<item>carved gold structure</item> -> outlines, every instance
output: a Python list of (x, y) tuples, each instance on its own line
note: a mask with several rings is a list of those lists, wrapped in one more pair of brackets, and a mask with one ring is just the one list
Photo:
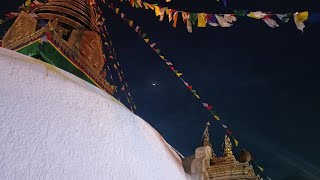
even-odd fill
[[(31, 11), (37, 16), (33, 16), (23, 11), (21, 12), (2, 40), (3, 47), (10, 49), (15, 50), (30, 43), (38, 40), (46, 33), (50, 33), (52, 44), (60, 51), (70, 59), (75, 66), (85, 73), (93, 82), (112, 95), (116, 89), (108, 83), (100, 75), (105, 62), (103, 54), (103, 48), (98, 25), (98, 16), (93, 5), (95, 0), (48, 0), (50, 1), (38, 7)], [(44, 21), (47, 25), (43, 26)]]

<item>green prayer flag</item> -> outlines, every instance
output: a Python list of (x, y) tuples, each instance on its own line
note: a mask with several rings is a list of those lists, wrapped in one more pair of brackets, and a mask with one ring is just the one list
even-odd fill
[(197, 20), (197, 13), (190, 13), (189, 17), (189, 21), (194, 25), (196, 24)]
[(141, 36), (143, 39), (147, 37), (147, 34), (145, 33), (144, 32)]
[(135, 5), (135, 8), (140, 8), (140, 6), (136, 1), (134, 5)]
[(290, 16), (290, 14), (276, 14), (276, 15), (281, 21), (285, 23), (289, 22)]
[(153, 51), (157, 52), (158, 55), (160, 53), (160, 49), (156, 49)]
[(246, 10), (234, 10), (234, 14), (237, 16), (246, 16), (247, 12)]

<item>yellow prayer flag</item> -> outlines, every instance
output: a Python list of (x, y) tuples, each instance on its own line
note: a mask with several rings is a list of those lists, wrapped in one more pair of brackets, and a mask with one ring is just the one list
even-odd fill
[(193, 94), (198, 98), (196, 99), (200, 99), (200, 96), (196, 94)]
[(301, 12), (297, 14), (298, 21), (303, 22), (307, 20), (309, 15), (308, 11), (304, 11), (306, 12)]
[(198, 19), (198, 27), (206, 27), (207, 22), (206, 18), (206, 14), (204, 13), (197, 13)]
[(164, 60), (165, 57), (164, 56), (160, 56), (160, 58)]
[(305, 27), (304, 21), (306, 21), (307, 20), (309, 15), (308, 12), (309, 11), (304, 11), (306, 12), (302, 12), (298, 13), (299, 12), (294, 13), (294, 21), (296, 25), (299, 30), (303, 31)]
[(261, 19), (267, 15), (267, 14), (260, 11), (252, 12), (252, 11), (248, 14), (247, 15), (247, 16), (255, 19)]
[(238, 147), (239, 142), (234, 138), (233, 139), (236, 147), (237, 145)]
[(182, 73), (177, 73), (175, 74), (179, 77), (182, 76)]
[(216, 115), (214, 115), (214, 117), (215, 119), (220, 121), (220, 117)]
[(129, 22), (129, 26), (131, 26), (132, 28), (133, 23), (134, 22), (130, 20)]
[(29, 6), (31, 4), (31, 0), (27, 0), (24, 4), (25, 6)]
[(165, 11), (166, 15), (170, 15), (169, 14), (171, 10), (172, 9), (166, 9)]
[(116, 8), (115, 11), (118, 15), (119, 12), (119, 8)]
[(160, 9), (159, 6), (155, 6), (154, 11), (155, 9), (155, 15), (157, 16), (161, 15)]
[(262, 173), (264, 170), (264, 168), (263, 168), (258, 165), (257, 166), (260, 170)]
[(145, 39), (144, 38), (145, 42), (149, 42), (149, 39)]
[(146, 10), (147, 8), (148, 10), (148, 6), (146, 2), (143, 2), (143, 4)]

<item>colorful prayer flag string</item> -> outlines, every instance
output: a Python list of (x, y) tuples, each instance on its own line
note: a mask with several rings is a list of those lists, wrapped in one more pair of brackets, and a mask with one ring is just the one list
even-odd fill
[[(124, 74), (120, 66), (120, 64), (117, 60), (117, 57), (114, 49), (112, 45), (112, 42), (110, 38), (107, 38), (109, 35), (106, 25), (105, 20), (106, 20), (103, 16), (101, 9), (96, 4), (95, 8), (96, 12), (98, 15), (99, 29), (101, 30), (101, 33), (105, 42), (103, 43), (108, 50), (109, 54), (107, 55), (108, 56), (104, 55), (105, 60), (108, 58), (113, 64), (113, 66), (112, 66), (115, 70), (118, 76), (118, 78), (121, 84), (121, 90), (126, 96), (126, 100), (128, 101), (130, 108), (130, 110), (134, 113), (136, 109), (136, 107), (133, 101), (130, 93), (129, 90), (127, 82), (126, 82)], [(110, 73), (110, 71), (110, 69), (106, 61), (106, 67)], [(112, 75), (110, 74), (110, 78), (113, 82), (114, 81)], [(117, 88), (116, 91), (117, 93)]]
[[(274, 17), (278, 17), (283, 23), (288, 22), (290, 17), (293, 17), (298, 30), (304, 31), (303, 30), (305, 26), (304, 23), (309, 17), (309, 11), (290, 13), (281, 13), (277, 14), (269, 13), (265, 13), (261, 11), (250, 11), (249, 14), (247, 10), (235, 10), (231, 13), (227, 14), (218, 14), (201, 12), (199, 13), (187, 12), (160, 6), (157, 4), (153, 4), (141, 1), (142, 0), (124, 0), (130, 2), (131, 6), (137, 8), (154, 11), (155, 16), (159, 17), (159, 21), (163, 21), (164, 17), (167, 16), (169, 22), (173, 21), (173, 27), (176, 27), (178, 18), (180, 14), (188, 32), (192, 33), (193, 26), (198, 26), (196, 27), (203, 28), (207, 26), (207, 25), (215, 27), (219, 26), (224, 27), (232, 27), (233, 23), (237, 21), (237, 17), (246, 17), (253, 18), (259, 20), (263, 20), (269, 27), (274, 28), (280, 27)], [(310, 17), (317, 17), (319, 13), (312, 13)], [(130, 20), (128, 25), (132, 26), (133, 22)], [(226, 0), (223, 0), (224, 4), (226, 5)], [(123, 3), (123, 0), (119, 1)]]
[[(184, 84), (190, 91), (201, 103), (204, 108), (213, 115), (213, 118), (217, 121), (215, 122), (219, 122), (221, 126), (225, 129), (226, 133), (227, 134), (232, 138), (236, 147), (239, 147), (239, 141), (233, 136), (232, 132), (228, 126), (222, 123), (221, 119), (214, 110), (213, 106), (205, 102), (203, 102), (199, 95), (198, 96), (197, 91), (182, 78), (182, 73), (174, 67), (173, 63), (164, 56), (160, 54), (160, 50), (158, 48), (156, 52), (154, 47), (155, 47), (154, 43), (149, 43), (152, 42), (146, 33), (142, 32), (141, 27), (136, 25), (133, 21), (127, 18), (126, 17), (124, 13), (120, 12), (120, 8), (114, 8), (111, 6), (108, 7), (113, 10), (114, 10), (114, 12), (120, 16), (131, 28), (135, 30), (140, 37), (148, 44), (150, 48), (154, 50), (165, 63), (172, 71)], [(261, 166), (257, 166), (260, 171), (263, 172), (264, 170)], [(138, 27), (140, 28), (135, 28)]]

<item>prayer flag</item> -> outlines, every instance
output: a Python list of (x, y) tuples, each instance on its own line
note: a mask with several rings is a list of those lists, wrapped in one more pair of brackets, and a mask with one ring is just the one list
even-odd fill
[(246, 15), (249, 17), (256, 19), (260, 19), (267, 15), (267, 14), (260, 11), (255, 11), (257, 12), (251, 12), (248, 14)]
[(236, 17), (235, 17), (231, 15), (225, 14), (224, 16), (216, 15), (215, 16), (218, 22), (221, 27), (231, 27), (233, 22), (236, 21)]
[(148, 4), (147, 5), (151, 10), (155, 10), (155, 6), (151, 4), (146, 3)]
[(224, 129), (228, 128), (226, 125), (222, 124), (223, 128), (226, 128)]
[(136, 32), (140, 31), (139, 30), (139, 26), (136, 26), (135, 31)]
[(247, 12), (246, 10), (234, 10), (234, 14), (237, 16), (246, 16)]
[(168, 15), (168, 19), (170, 23), (171, 22), (173, 18), (172, 17), (172, 13), (171, 9), (167, 9), (166, 12), (166, 14)]
[(189, 16), (189, 13), (187, 12), (182, 12), (181, 15), (182, 13), (182, 18), (184, 23), (186, 24), (188, 20)]
[(174, 24), (173, 22), (173, 27), (176, 28), (178, 17), (178, 12), (176, 11), (173, 16), (173, 18)]
[(143, 4), (146, 10), (147, 8), (148, 10), (148, 6), (146, 2), (143, 2)]
[(190, 20), (188, 18), (187, 23), (187, 31), (190, 33), (192, 33), (192, 24)]
[(260, 166), (258, 164), (257, 166), (262, 173), (264, 170), (265, 169)]
[(214, 14), (207, 14), (206, 20), (207, 18), (207, 23), (211, 26), (216, 27), (220, 25), (217, 23), (217, 19), (216, 19)]
[(202, 103), (204, 107), (206, 107), (209, 111), (213, 109), (213, 106), (210, 105), (206, 103)]
[(296, 12), (294, 15), (294, 20), (297, 27), (297, 28), (303, 32), (304, 28), (305, 28), (304, 21), (306, 21), (307, 20), (309, 15), (308, 12), (309, 11), (304, 11), (306, 12), (299, 12), (301, 13)]
[(234, 138), (233, 139), (236, 147), (237, 145), (238, 147), (239, 142)]
[(148, 37), (147, 36), (146, 32), (145, 34), (144, 32), (141, 37), (144, 38)]
[(134, 7), (135, 1), (134, 0), (130, 0), (131, 6)]
[(272, 28), (279, 27), (279, 26), (276, 21), (272, 19), (268, 16), (266, 16), (262, 18), (265, 23), (270, 27)]
[(155, 6), (154, 11), (155, 9), (155, 15), (158, 16), (161, 14), (160, 11), (160, 10), (159, 6)]
[(223, 3), (226, 8), (227, 6), (227, 0), (223, 0)]
[(149, 46), (152, 48), (154, 48), (156, 44), (157, 43), (153, 43)]
[(197, 13), (189, 13), (189, 21), (193, 24), (191, 25), (195, 25), (197, 20)]
[(158, 55), (160, 52), (160, 50), (158, 49), (154, 49), (154, 50)]
[(160, 16), (159, 21), (163, 21), (164, 16), (165, 12), (165, 8), (161, 8), (160, 11)]
[(287, 23), (289, 21), (290, 15), (291, 14), (276, 14), (276, 15), (282, 22)]
[(206, 27), (207, 20), (206, 19), (206, 14), (204, 13), (199, 13), (197, 14), (198, 18), (198, 27)]
[(31, 0), (27, 0), (24, 4), (27, 8), (31, 3)]
[(214, 118), (219, 121), (221, 120), (219, 116), (215, 115), (214, 114)]
[(131, 26), (133, 26), (133, 21), (131, 20), (129, 20), (129, 26), (133, 27)]
[(230, 135), (233, 133), (228, 129), (226, 129), (226, 132)]

